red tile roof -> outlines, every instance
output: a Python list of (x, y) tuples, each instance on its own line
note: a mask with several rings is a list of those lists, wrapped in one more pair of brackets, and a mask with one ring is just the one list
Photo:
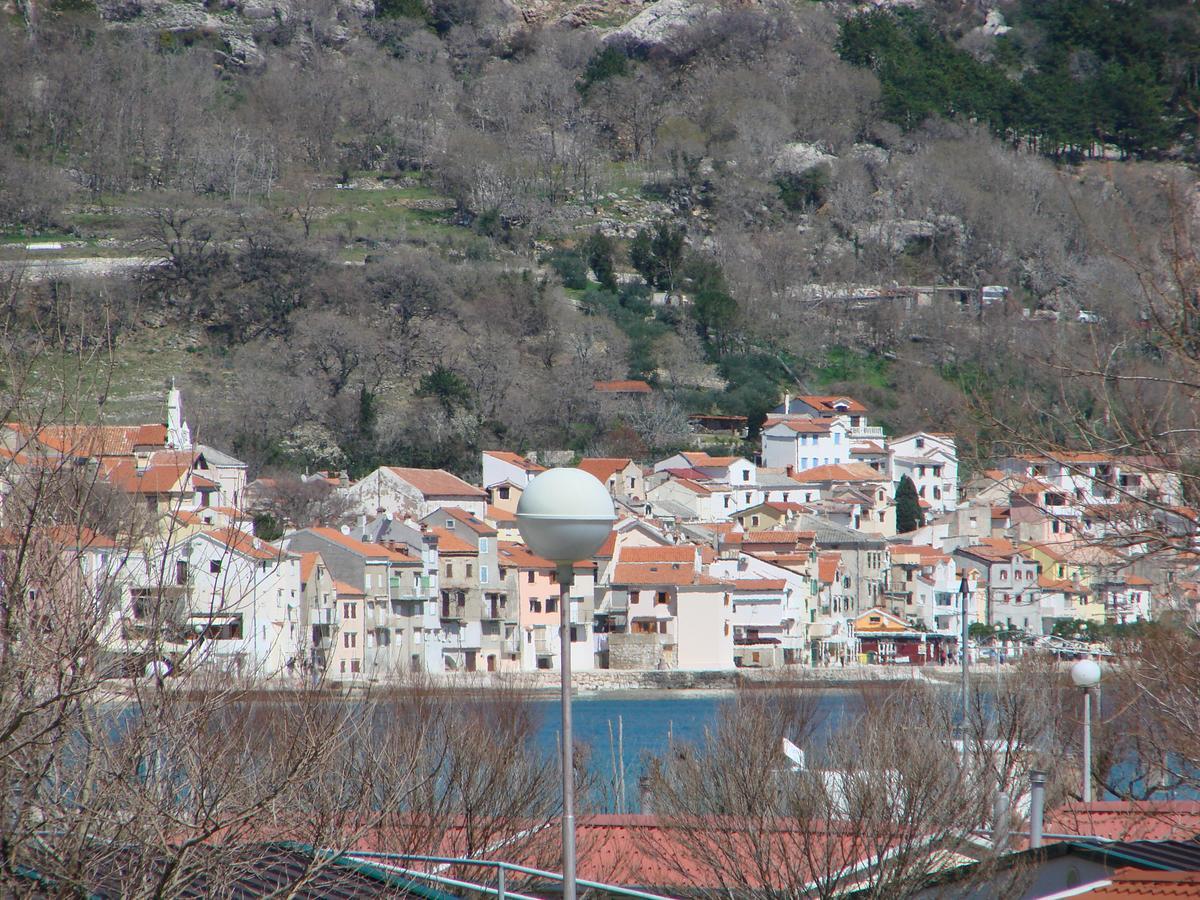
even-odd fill
[(705, 452), (682, 452), (680, 455), (693, 467), (710, 467), (724, 468), (738, 461), (740, 457), (728, 456), (714, 457)]
[(516, 522), (515, 513), (490, 504), (485, 508), (485, 519), (496, 524), (498, 526), (502, 524), (506, 526), (515, 526)]
[(693, 480), (707, 480), (709, 476), (697, 469), (688, 467), (689, 468), (667, 468), (660, 471), (674, 478)]
[(448, 516), (466, 527), (478, 535), (487, 537), (496, 535), (496, 529), (481, 520), (472, 514), (461, 509), (453, 507), (441, 507), (435, 514)]
[(1045, 825), (1045, 832), (1099, 837), (1113, 840), (1185, 840), (1200, 835), (1200, 801), (1188, 800), (1169, 801), (1096, 801), (1089, 804), (1070, 803), (1048, 812)]
[(832, 584), (841, 563), (841, 557), (840, 553), (834, 552), (829, 553), (820, 553), (818, 556), (818, 580), (822, 583)]
[(478, 553), (477, 548), (448, 530), (440, 527), (434, 527), (429, 529), (431, 533), (438, 537), (438, 555), (450, 554), (455, 555), (474, 555)]
[(334, 580), (334, 584), (335, 592), (339, 598), (346, 597), (365, 597), (366, 593), (363, 589), (357, 588), (345, 582)]
[(120, 456), (132, 455), (136, 448), (162, 448), (166, 444), (167, 430), (164, 424), (152, 424), (129, 426), (108, 426), (86, 425), (46, 426), (35, 429), (22, 423), (9, 423), (8, 427), (33, 439), (44, 446), (60, 454), (79, 457)]
[(794, 546), (802, 542), (811, 541), (815, 536), (815, 532), (809, 531), (781, 531), (753, 531), (745, 533), (742, 537), (743, 544), (766, 544)]
[(327, 527), (311, 527), (305, 531), (318, 535), (364, 557), (371, 559), (385, 558), (390, 559), (403, 556), (392, 551), (380, 544), (364, 542), (342, 532), (338, 529)]
[(1101, 900), (1139, 898), (1200, 898), (1200, 872), (1179, 872), (1147, 871), (1131, 867), (1126, 867), (1117, 870), (1113, 875), (1109, 884), (1088, 892), (1084, 895), (1091, 900)]
[(627, 458), (587, 458), (580, 461), (578, 468), (592, 475), (600, 481), (605, 482), (616, 473), (623, 470), (633, 461)]
[(478, 499), (486, 499), (486, 493), (481, 489), (470, 484), (450, 473), (440, 469), (411, 468), (390, 466), (388, 469), (407, 483), (413, 486), (425, 496), (434, 498), (443, 497)]
[(154, 495), (185, 492), (189, 486), (190, 469), (186, 466), (155, 466), (138, 471), (133, 458), (118, 458), (108, 457), (101, 460), (101, 471), (105, 479), (116, 489), (128, 494)]
[(693, 565), (678, 563), (626, 563), (616, 565), (612, 583), (622, 585), (673, 586), (705, 585), (714, 586), (728, 586), (728, 582), (717, 580), (696, 571)]
[(879, 482), (888, 481), (889, 477), (868, 465), (864, 463), (850, 463), (818, 466), (792, 474), (793, 480), (803, 483), (824, 482)]
[(597, 381), (592, 385), (595, 391), (603, 393), (624, 393), (647, 394), (652, 392), (651, 386), (643, 380), (616, 380), (614, 381)]
[(315, 567), (319, 559), (321, 558), (319, 553), (315, 551), (305, 552), (300, 554), (300, 580), (302, 584), (308, 583)]
[(696, 558), (696, 546), (689, 544), (683, 545), (624, 547), (620, 552), (619, 559), (620, 563), (652, 563), (656, 562), (671, 563), (693, 563)]
[(867, 407), (858, 401), (843, 395), (804, 395), (794, 398), (812, 407), (830, 413), (836, 413), (835, 404), (845, 404), (847, 413), (867, 413)]
[(260, 540), (245, 532), (229, 528), (207, 530), (203, 534), (226, 547), (231, 551), (247, 557), (263, 561), (276, 561), (287, 555), (280, 548)]
[(767, 429), (780, 425), (784, 425), (794, 432), (803, 434), (814, 433), (829, 433), (831, 426), (831, 420), (807, 418), (798, 419), (768, 419), (762, 428)]
[(510, 451), (500, 450), (485, 450), (483, 453), (496, 459), (510, 464), (519, 468), (527, 472), (538, 473), (545, 471), (545, 467), (533, 462), (519, 454)]

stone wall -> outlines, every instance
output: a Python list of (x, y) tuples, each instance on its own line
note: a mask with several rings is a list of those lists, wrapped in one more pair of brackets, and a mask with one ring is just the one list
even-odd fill
[(658, 634), (612, 633), (608, 637), (609, 666), (610, 670), (657, 670), (662, 662), (662, 650)]

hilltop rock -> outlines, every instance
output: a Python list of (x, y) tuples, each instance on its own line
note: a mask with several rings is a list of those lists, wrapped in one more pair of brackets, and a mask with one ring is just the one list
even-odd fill
[(646, 53), (657, 50), (674, 51), (676, 39), (682, 31), (702, 22), (719, 11), (716, 6), (701, 0), (657, 0), (624, 25), (610, 32), (605, 38), (605, 43), (617, 46), (629, 51)]

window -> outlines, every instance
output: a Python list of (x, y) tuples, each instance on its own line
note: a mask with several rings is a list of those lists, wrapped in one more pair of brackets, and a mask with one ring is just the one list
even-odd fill
[(724, 504), (724, 508), (728, 509), (730, 505), (730, 497), (726, 494), (723, 498)]
[(753, 515), (751, 518), (752, 522), (752, 526), (758, 526), (760, 523), (760, 517), (757, 515)]
[(186, 560), (176, 560), (176, 585), (186, 585), (188, 578), (188, 564)]
[(479, 540), (478, 550), (480, 554), (485, 554), (489, 552), (489, 543), (487, 537), (481, 537)]
[(628, 480), (628, 486), (629, 490), (635, 489), (635, 483), (636, 485), (635, 479), (631, 477)]
[(360, 662), (357, 660), (351, 660), (350, 667), (351, 665), (351, 673), (356, 674), (360, 672)]
[(730, 633), (730, 626), (727, 621), (724, 625), (724, 634), (727, 638)]
[(629, 600), (630, 604), (637, 604), (640, 599), (640, 591), (635, 590), (629, 592)]
[(915, 445), (918, 450), (924, 448), (925, 443), (923, 438), (918, 437), (915, 441)]
[(344, 674), (346, 671), (346, 661), (342, 660), (340, 663), (340, 673)]
[(356, 647), (356, 632), (346, 632), (343, 634), (344, 642), (344, 647), (347, 649), (351, 649)]
[(352, 603), (343, 603), (343, 618), (349, 620), (356, 619), (356, 604)]
[(466, 578), (470, 579), (473, 575), (473, 563), (466, 563), (465, 570), (465, 574)]
[(455, 526), (455, 521), (452, 519), (447, 519), (445, 523), (445, 528), (448, 530), (453, 530)]
[(505, 500), (509, 499), (510, 495), (510, 487), (501, 487), (498, 491), (499, 498)]
[(532, 569), (527, 574), (527, 583), (535, 583), (536, 578), (536, 574)]
[(545, 605), (545, 611), (548, 613), (553, 613), (557, 611), (558, 607), (558, 601), (556, 597), (551, 596), (551, 597), (546, 598)]
[(840, 439), (841, 433), (835, 431), (833, 433), (834, 445), (840, 445)]
[(210, 560), (209, 569), (211, 574), (220, 574), (222, 567), (221, 559)]
[(445, 567), (445, 578), (453, 578), (453, 569), (451, 563), (447, 563)]
[(489, 573), (487, 565), (480, 565), (480, 583), (487, 583), (489, 580)]
[(530, 598), (529, 603), (529, 611), (535, 613), (540, 613), (542, 609), (541, 601), (536, 598)]
[(747, 483), (750, 479), (750, 470), (743, 470), (742, 475), (742, 480)]
[(669, 603), (669, 594), (664, 591), (660, 591), (656, 593), (656, 597), (655, 602), (661, 605)]

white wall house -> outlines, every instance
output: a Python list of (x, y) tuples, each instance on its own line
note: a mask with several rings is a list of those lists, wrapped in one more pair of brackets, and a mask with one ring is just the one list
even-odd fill
[(544, 471), (545, 468), (513, 452), (498, 450), (482, 451), (482, 483), (485, 489), (507, 482), (523, 490), (534, 477)]
[(907, 475), (916, 484), (918, 496), (927, 501), (934, 515), (953, 510), (958, 506), (958, 461), (954, 436), (940, 433), (917, 432), (888, 441), (889, 460), (893, 486), (898, 485), (902, 476)]
[(762, 462), (763, 466), (789, 469), (796, 472), (827, 465), (850, 463), (851, 444), (846, 423), (840, 419), (793, 418), (785, 420), (769, 420), (762, 432)]
[(421, 519), (440, 507), (457, 507), (482, 519), (486, 512), (487, 494), (482, 490), (443, 470), (385, 466), (377, 469), (358, 482), (340, 491), (351, 502), (356, 513), (373, 517), (377, 514), (387, 514), (400, 519), (408, 517)]
[(168, 579), (188, 586), (188, 621), (192, 631), (201, 637), (206, 660), (242, 674), (269, 677), (299, 674), (298, 650), (305, 642), (301, 633), (300, 556), (242, 533), (227, 529), (198, 533), (174, 549), (165, 573)]
[(763, 666), (799, 663), (807, 659), (810, 606), (815, 600), (815, 580), (795, 570), (743, 552), (735, 559), (719, 559), (710, 566), (710, 575), (731, 585), (731, 620), (734, 627), (735, 655), (741, 656), (741, 666)]

